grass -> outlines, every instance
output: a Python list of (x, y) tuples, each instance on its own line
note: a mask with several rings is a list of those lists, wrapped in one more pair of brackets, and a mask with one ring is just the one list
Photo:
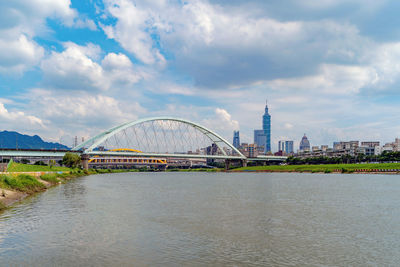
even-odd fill
[(290, 171), (295, 172), (323, 172), (327, 173), (339, 170), (344, 173), (349, 172), (353, 172), (357, 170), (364, 169), (368, 170), (383, 169), (400, 169), (400, 163), (384, 163), (374, 164), (367, 163), (363, 164), (337, 164), (315, 165), (278, 165), (262, 166), (244, 167), (235, 169), (232, 171), (277, 171), (277, 172), (281, 171), (290, 172)]
[(40, 182), (32, 176), (24, 174), (21, 174), (17, 176), (12, 176), (4, 175), (0, 176), (0, 187), (6, 189), (15, 190), (28, 193), (32, 193), (41, 191), (45, 189), (45, 185)]
[(47, 166), (37, 165), (24, 164), (20, 163), (12, 162), (8, 168), (7, 171), (10, 172), (31, 172), (50, 171), (69, 171), (72, 169), (65, 167), (52, 166), (54, 167)]
[(59, 182), (58, 175), (60, 174), (54, 173), (47, 173), (49, 174), (44, 174), (40, 176), (40, 180), (41, 179), (43, 180), (51, 183), (54, 184)]

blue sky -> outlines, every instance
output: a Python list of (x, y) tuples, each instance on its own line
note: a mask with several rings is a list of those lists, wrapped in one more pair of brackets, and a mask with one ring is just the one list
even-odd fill
[(233, 130), (240, 129), (242, 142), (252, 142), (252, 131), (261, 127), (261, 118), (267, 98), (272, 116), (272, 149), (276, 149), (278, 140), (289, 139), (298, 143), (305, 132), (313, 145), (330, 144), (340, 140), (376, 140), (388, 142), (399, 136), (400, 98), (400, 20), (398, 13), (400, 5), (397, 1), (347, 0), (294, 0), (278, 1), (204, 0), (182, 1), (153, 0), (145, 1), (123, 0), (16, 0), (0, 2), (0, 130), (14, 130), (28, 134), (38, 134), (46, 139), (71, 145), (74, 135), (88, 137), (125, 121), (159, 115), (167, 115), (186, 118), (207, 126), (231, 140)]

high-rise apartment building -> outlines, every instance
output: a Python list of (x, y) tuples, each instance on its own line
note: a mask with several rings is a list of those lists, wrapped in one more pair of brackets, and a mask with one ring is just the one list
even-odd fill
[(233, 136), (233, 145), (235, 148), (239, 148), (240, 144), (240, 140), (239, 131), (234, 131)]
[(380, 142), (378, 141), (363, 141), (362, 143), (361, 141), (361, 146), (369, 147), (373, 147), (380, 146)]
[(286, 153), (287, 154), (293, 153), (294, 151), (293, 144), (295, 143), (292, 141), (281, 140), (280, 142), (279, 140), (278, 147), (278, 151), (281, 151)]

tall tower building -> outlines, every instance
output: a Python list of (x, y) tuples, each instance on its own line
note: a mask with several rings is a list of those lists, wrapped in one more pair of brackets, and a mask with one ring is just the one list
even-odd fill
[(263, 116), (263, 129), (265, 136), (266, 141), (265, 146), (265, 151), (266, 153), (271, 151), (271, 116), (268, 111), (268, 106), (266, 101), (265, 112)]
[(235, 148), (239, 148), (240, 144), (240, 140), (239, 131), (234, 131), (233, 136), (233, 145)]
[(73, 144), (73, 147), (76, 147), (78, 144), (78, 138), (79, 137), (75, 136)]

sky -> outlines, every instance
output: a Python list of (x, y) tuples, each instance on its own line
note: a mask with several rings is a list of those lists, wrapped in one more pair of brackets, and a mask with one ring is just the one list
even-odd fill
[(240, 130), (241, 141), (253, 143), (253, 129), (260, 129), (266, 98), (272, 118), (272, 149), (276, 151), (278, 140), (294, 140), (296, 148), (305, 132), (312, 145), (332, 144), (332, 142), (353, 140), (389, 142), (400, 136), (400, 18), (398, 14), (400, 2), (381, 0), (285, 0), (281, 1), (259, 0), (140, 0), (14, 0), (0, 2), (0, 130), (12, 130), (31, 135), (36, 134), (49, 141), (58, 141), (71, 147), (74, 135), (87, 138), (121, 123), (142, 118), (162, 115), (185, 118), (210, 128), (232, 142), (233, 130)]

